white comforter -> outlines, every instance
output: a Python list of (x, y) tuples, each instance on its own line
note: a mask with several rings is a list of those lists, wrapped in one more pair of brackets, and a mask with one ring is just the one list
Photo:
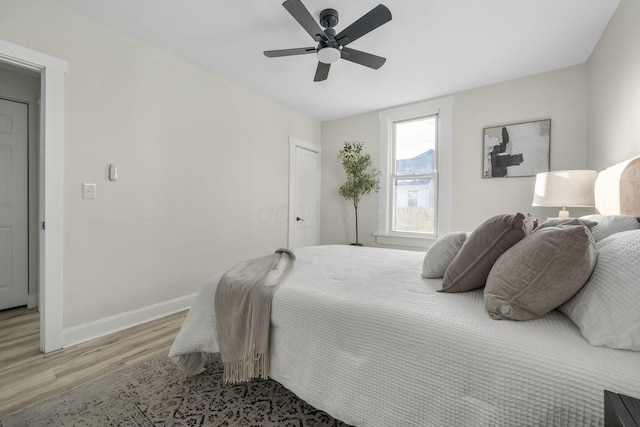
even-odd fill
[[(277, 291), (273, 299), (271, 322), (272, 377), (312, 405), (349, 424), (360, 426), (603, 426), (603, 389), (640, 396), (640, 353), (590, 346), (569, 319), (555, 311), (541, 319), (522, 322), (492, 320), (484, 310), (482, 291), (455, 294), (437, 293), (441, 281), (421, 278), (423, 253), (384, 249), (346, 246), (321, 246), (297, 249), (297, 269)], [(220, 275), (215, 275), (208, 281), (195, 302), (170, 352), (174, 361), (188, 373), (199, 373), (201, 368), (200, 352), (217, 352), (213, 307), (215, 288)]]

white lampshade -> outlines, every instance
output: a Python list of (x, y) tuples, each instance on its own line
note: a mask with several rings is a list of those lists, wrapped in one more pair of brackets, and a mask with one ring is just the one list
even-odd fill
[(566, 170), (562, 171), (554, 171), (539, 173), (536, 175), (536, 179), (532, 206), (555, 207), (563, 207), (559, 214), (560, 217), (568, 217), (567, 206), (578, 207), (590, 207), (594, 206), (594, 187), (597, 171), (591, 170)]

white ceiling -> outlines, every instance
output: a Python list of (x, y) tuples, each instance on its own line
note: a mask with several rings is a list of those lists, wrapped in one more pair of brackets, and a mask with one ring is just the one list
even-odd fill
[[(236, 0), (232, 1), (184, 0), (53, 0), (58, 3), (183, 59), (287, 107), (320, 121), (338, 118), (426, 99), (586, 62), (620, 0), (382, 0), (392, 13), (391, 21), (350, 44), (351, 48), (386, 57), (388, 62), (377, 71), (343, 60), (332, 65), (328, 81), (313, 82), (317, 60), (314, 54), (267, 59), (262, 52), (268, 50), (315, 46), (315, 42), (282, 6), (282, 0)], [(335, 30), (340, 31), (377, 5), (377, 0), (344, 1), (334, 0), (302, 0), (315, 18), (325, 8), (337, 8), (341, 19)]]

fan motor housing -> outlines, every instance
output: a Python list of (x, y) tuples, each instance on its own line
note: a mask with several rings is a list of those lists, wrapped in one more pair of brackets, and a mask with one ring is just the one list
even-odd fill
[(338, 24), (339, 20), (338, 14), (337, 10), (333, 9), (324, 9), (320, 14), (320, 19), (319, 21), (322, 26), (326, 28), (331, 28)]

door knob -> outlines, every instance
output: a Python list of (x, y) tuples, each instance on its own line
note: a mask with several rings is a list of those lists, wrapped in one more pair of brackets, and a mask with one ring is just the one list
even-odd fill
[(305, 220), (297, 216), (296, 219), (296, 221), (303, 221)]

